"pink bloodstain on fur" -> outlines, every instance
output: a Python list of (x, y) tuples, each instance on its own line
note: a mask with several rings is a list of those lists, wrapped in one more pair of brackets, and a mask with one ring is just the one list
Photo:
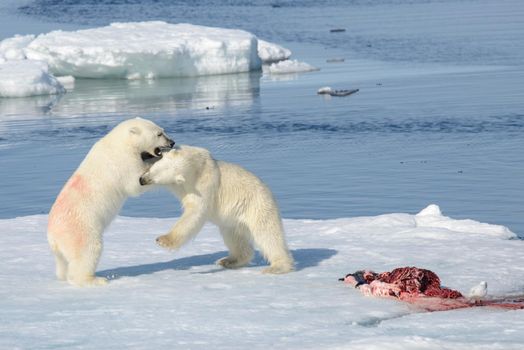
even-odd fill
[(395, 269), (390, 272), (384, 272), (379, 274), (368, 270), (358, 271), (341, 279), (346, 283), (358, 288), (364, 295), (369, 296), (393, 298), (412, 304), (426, 311), (443, 311), (469, 307), (488, 306), (511, 310), (518, 309), (524, 309), (524, 297), (512, 297), (474, 301), (466, 298), (458, 291), (447, 288), (441, 286), (439, 277), (431, 271), (414, 267), (405, 267)]
[(75, 173), (68, 181), (58, 196), (49, 214), (48, 230), (50, 237), (57, 238), (63, 244), (59, 249), (68, 251), (74, 254), (78, 254), (85, 243), (86, 239), (85, 233), (82, 228), (82, 224), (75, 209), (78, 204), (88, 192), (88, 185), (81, 175)]
[(68, 182), (68, 186), (73, 190), (75, 190), (81, 193), (85, 192), (86, 188), (86, 184), (84, 180), (81, 175), (75, 174)]

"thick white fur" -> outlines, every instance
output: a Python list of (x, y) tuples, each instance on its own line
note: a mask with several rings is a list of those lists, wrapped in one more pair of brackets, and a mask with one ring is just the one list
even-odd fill
[(102, 250), (102, 235), (105, 228), (117, 214), (128, 196), (137, 196), (146, 189), (139, 183), (140, 175), (147, 171), (151, 164), (142, 160), (141, 153), (145, 151), (153, 155), (155, 147), (170, 147), (171, 141), (160, 127), (148, 120), (137, 118), (123, 121), (95, 144), (59, 194), (49, 214), (48, 233), (48, 241), (55, 256), (57, 277), (74, 285), (82, 286), (108, 283), (104, 277), (95, 277), (95, 272)]
[(170, 232), (157, 238), (158, 244), (166, 248), (175, 249), (180, 247), (199, 232), (206, 221), (210, 221), (218, 226), (225, 243), (229, 250), (229, 255), (216, 263), (227, 268), (235, 268), (244, 266), (250, 262), (253, 256), (253, 242), (258, 247), (271, 266), (263, 272), (272, 273), (286, 273), (293, 270), (293, 260), (286, 244), (280, 213), (270, 190), (258, 177), (237, 165), (214, 160), (208, 151), (202, 148), (187, 146), (177, 146), (167, 153), (142, 176), (141, 182), (145, 184), (167, 185), (180, 201), (183, 207), (183, 213)]

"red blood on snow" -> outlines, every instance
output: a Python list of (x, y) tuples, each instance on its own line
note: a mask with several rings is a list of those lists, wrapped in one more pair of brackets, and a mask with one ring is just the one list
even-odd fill
[(395, 269), (390, 272), (384, 272), (379, 274), (369, 270), (362, 270), (348, 275), (344, 278), (340, 279), (347, 283), (356, 287), (365, 295), (372, 296), (394, 298), (414, 305), (427, 311), (441, 311), (461, 308), (483, 306), (489, 306), (507, 309), (524, 309), (524, 297), (514, 297), (480, 300), (472, 300), (465, 297), (458, 291), (441, 286), (440, 278), (432, 271), (415, 267), (404, 267)]

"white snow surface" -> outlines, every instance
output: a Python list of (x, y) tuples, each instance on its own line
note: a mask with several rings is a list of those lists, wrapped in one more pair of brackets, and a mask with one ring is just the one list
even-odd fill
[(257, 38), (250, 33), (240, 30), (207, 27), (188, 24), (172, 24), (156, 21), (151, 22), (115, 23), (105, 27), (67, 32), (68, 31), (55, 31), (40, 35), (26, 47), (27, 58), (43, 60), (49, 63), (52, 72), (58, 75), (68, 75), (87, 78), (126, 78), (130, 79), (193, 76), (244, 72), (259, 69), (261, 64), (257, 51)]
[(21, 97), (41, 95), (48, 95), (64, 93), (65, 91), (63, 86), (49, 71), (47, 64), (43, 62), (30, 60), (13, 60), (0, 63), (0, 97)]
[(278, 45), (257, 39), (253, 34), (240, 30), (209, 27), (187, 24), (174, 24), (158, 21), (143, 22), (116, 23), (103, 27), (73, 31), (53, 31), (46, 34), (21, 36), (5, 39), (0, 44), (0, 60), (25, 59), (40, 60), (48, 63), (52, 72), (56, 75), (89, 78), (124, 78), (131, 79), (197, 76), (245, 72), (261, 69), (261, 61), (273, 62), (289, 58), (292, 52)]
[(207, 224), (194, 241), (175, 252), (166, 251), (155, 245), (154, 238), (166, 232), (176, 219), (118, 217), (105, 233), (105, 245), (98, 274), (113, 279), (108, 286), (95, 288), (76, 288), (54, 279), (53, 260), (46, 241), (47, 215), (40, 215), (0, 220), (0, 255), (3, 267), (0, 271), (0, 349), (43, 348), (94, 349), (107, 348), (164, 349), (182, 348), (197, 349), (321, 349), (521, 349), (524, 342), (524, 310), (505, 311), (500, 309), (478, 308), (428, 313), (398, 301), (368, 297), (336, 280), (349, 272), (365, 268), (382, 271), (404, 266), (415, 266), (431, 269), (439, 275), (444, 285), (465, 293), (483, 279), (490, 286), (489, 295), (495, 296), (523, 294), (524, 290), (524, 243), (505, 227), (468, 220), (457, 220), (443, 216), (434, 204), (416, 215), (399, 213), (332, 220), (283, 220), (290, 248), (296, 261), (297, 271), (284, 275), (261, 275), (265, 262), (258, 256), (250, 267), (226, 271), (213, 263), (225, 255), (226, 251), (216, 227)]
[(75, 79), (74, 77), (69, 75), (70, 76), (59, 76), (55, 78), (65, 87), (69, 90), (70, 89), (74, 88), (75, 83)]
[(283, 61), (275, 62), (268, 66), (265, 70), (272, 74), (287, 74), (308, 72), (315, 71), (319, 70), (319, 68), (313, 66), (307, 63), (296, 60), (285, 60)]
[(0, 41), (0, 63), (10, 60), (21, 60), (26, 59), (26, 57), (24, 49), (30, 42), (34, 40), (35, 36), (33, 35), (27, 35), (23, 36), (19, 35), (15, 35), (14, 37), (8, 38)]
[(264, 63), (271, 63), (289, 59), (292, 53), (290, 50), (279, 45), (265, 41), (265, 40), (258, 39), (258, 54), (261, 59)]

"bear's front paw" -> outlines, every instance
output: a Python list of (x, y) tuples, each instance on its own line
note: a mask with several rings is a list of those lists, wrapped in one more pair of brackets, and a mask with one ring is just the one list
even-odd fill
[(173, 239), (173, 237), (171, 234), (168, 234), (157, 237), (156, 240), (157, 244), (162, 247), (169, 249), (175, 249), (179, 248), (180, 244), (177, 239)]
[(225, 268), (236, 268), (237, 266), (237, 260), (233, 258), (229, 257), (225, 257), (220, 259), (215, 262), (216, 264), (224, 267)]

